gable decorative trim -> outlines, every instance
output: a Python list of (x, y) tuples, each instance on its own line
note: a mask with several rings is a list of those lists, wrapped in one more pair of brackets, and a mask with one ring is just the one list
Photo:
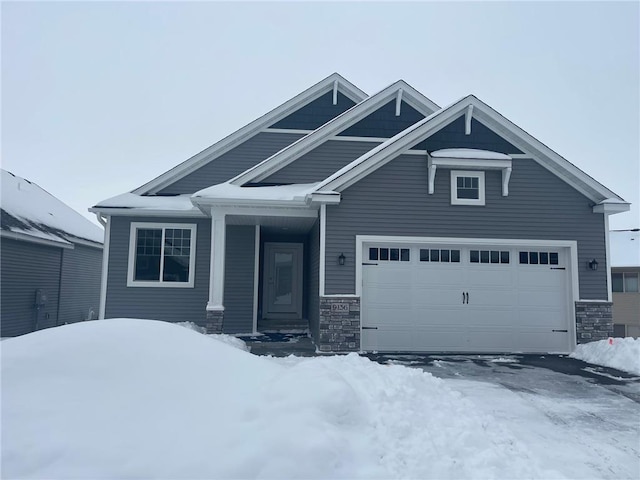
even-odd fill
[(139, 195), (143, 194), (154, 193), (187, 175), (246, 141), (267, 127), (282, 119), (326, 93), (337, 88), (343, 94), (357, 103), (367, 98), (366, 94), (336, 72), (264, 115), (185, 161), (151, 181), (136, 189), (131, 192)]
[[(398, 98), (410, 105), (424, 115), (430, 115), (439, 108), (438, 106), (404, 81), (400, 80), (371, 96), (317, 129), (313, 132), (281, 150), (258, 164), (235, 177), (229, 182), (235, 185), (241, 185), (251, 182), (259, 182), (293, 162), (301, 156), (313, 150), (323, 143), (354, 125), (387, 103), (394, 100), (398, 102)], [(396, 102), (396, 113), (400, 112)]]
[[(585, 173), (474, 96), (469, 95), (418, 122), (370, 151), (318, 184), (317, 190), (330, 190), (340, 192), (405, 152), (412, 146), (424, 140), (448, 124), (469, 112), (469, 107), (473, 106), (473, 118), (494, 131), (550, 171), (594, 202), (599, 202), (608, 198), (615, 199), (629, 208), (629, 204), (616, 194)], [(508, 181), (511, 172), (505, 171), (504, 180)]]

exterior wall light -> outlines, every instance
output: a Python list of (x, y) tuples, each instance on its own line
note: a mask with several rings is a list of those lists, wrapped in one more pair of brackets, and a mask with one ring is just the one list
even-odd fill
[(588, 266), (590, 270), (596, 271), (598, 267), (598, 263), (596, 259), (594, 259), (589, 262), (588, 261)]
[(342, 252), (338, 257), (338, 262), (341, 266), (345, 265), (345, 262), (346, 258)]

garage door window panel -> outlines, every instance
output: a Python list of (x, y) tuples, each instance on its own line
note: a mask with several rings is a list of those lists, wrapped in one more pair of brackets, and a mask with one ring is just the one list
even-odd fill
[(519, 251), (519, 264), (540, 265), (559, 265), (559, 260), (558, 253), (556, 252), (523, 251)]

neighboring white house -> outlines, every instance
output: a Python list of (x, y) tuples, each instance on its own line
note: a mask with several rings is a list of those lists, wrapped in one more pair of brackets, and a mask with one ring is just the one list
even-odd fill
[(618, 337), (630, 336), (635, 337), (640, 337), (640, 291), (639, 287), (640, 267), (640, 229), (610, 231), (610, 237), (613, 303), (614, 335)]

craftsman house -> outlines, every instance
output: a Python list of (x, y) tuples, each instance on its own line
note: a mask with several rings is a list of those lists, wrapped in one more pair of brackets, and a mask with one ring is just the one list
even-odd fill
[(401, 80), (370, 96), (335, 73), (227, 137), (137, 189), (99, 203), (91, 209), (106, 223), (105, 256), (100, 313), (103, 318), (126, 316), (174, 321), (193, 321), (213, 331), (248, 333), (280, 328), (308, 328), (320, 351), (523, 352), (571, 352), (576, 343), (609, 336), (612, 330), (608, 253), (608, 216), (630, 208), (624, 200), (471, 94), (442, 108)]

